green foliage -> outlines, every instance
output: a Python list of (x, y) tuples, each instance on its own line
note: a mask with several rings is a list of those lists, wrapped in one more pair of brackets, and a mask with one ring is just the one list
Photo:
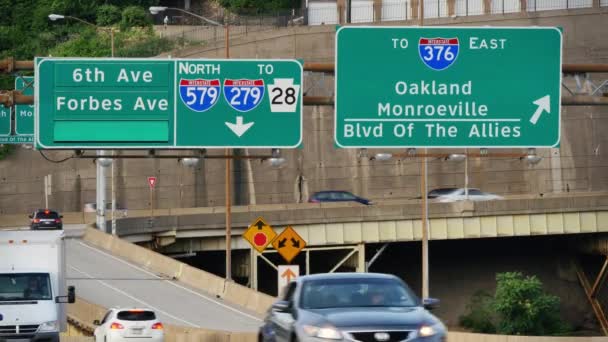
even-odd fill
[(301, 7), (299, 1), (293, 0), (218, 0), (220, 5), (236, 13), (255, 14), (252, 12), (262, 13), (266, 13), (274, 11)]
[(495, 317), (492, 306), (493, 298), (490, 294), (484, 291), (478, 291), (472, 296), (471, 301), (467, 306), (467, 314), (461, 316), (459, 320), (460, 325), (464, 327), (480, 333), (496, 333), (496, 328), (494, 324)]
[(132, 27), (147, 27), (152, 24), (151, 20), (146, 11), (143, 7), (135, 6), (128, 6), (123, 10), (122, 15), (122, 19), (120, 25), (122, 30), (126, 30)]
[(159, 1), (157, 0), (105, 0), (104, 3), (107, 4), (114, 5), (120, 7), (124, 7), (133, 5), (134, 6), (139, 6), (145, 8), (158, 5)]
[(10, 145), (6, 144), (8, 145), (0, 145), (0, 160), (2, 160), (6, 158), (14, 149), (14, 145)]
[(172, 48), (173, 43), (165, 38), (161, 38), (154, 34), (153, 28), (148, 27), (148, 28), (131, 29), (129, 31), (119, 35), (117, 40), (118, 48), (115, 54), (119, 57), (151, 57), (159, 54)]
[[(115, 57), (151, 57), (159, 54), (172, 48), (172, 44), (169, 40), (156, 36), (152, 28), (133, 28), (129, 30), (115, 33)], [(71, 39), (63, 43), (58, 45), (50, 51), (50, 55), (59, 57), (66, 56), (93, 57), (106, 57), (111, 56), (111, 41), (108, 32), (99, 32), (91, 29), (85, 31)]]
[(496, 277), (497, 284), (496, 291), (493, 297), (484, 293), (476, 293), (467, 308), (468, 313), (460, 317), (460, 322), (462, 326), (469, 328), (476, 332), (507, 334), (508, 335), (561, 335), (566, 333), (571, 329), (560, 320), (560, 301), (558, 297), (545, 293), (541, 281), (535, 276), (525, 276), (519, 272), (498, 273)]
[(87, 28), (77, 35), (65, 42), (58, 45), (50, 50), (49, 54), (55, 57), (107, 57), (111, 56), (111, 41), (108, 33), (104, 32), (98, 32), (93, 28)]
[(120, 22), (122, 17), (121, 12), (119, 7), (114, 5), (102, 5), (97, 9), (97, 13), (96, 20), (97, 24), (101, 26), (108, 26), (116, 24)]
[(494, 308), (499, 317), (498, 331), (505, 334), (528, 335), (551, 335), (564, 333), (565, 328), (561, 321), (559, 312), (560, 308), (560, 301), (558, 297), (544, 293), (541, 281), (535, 276), (524, 276), (518, 272), (508, 272), (497, 275), (497, 286), (494, 301)]

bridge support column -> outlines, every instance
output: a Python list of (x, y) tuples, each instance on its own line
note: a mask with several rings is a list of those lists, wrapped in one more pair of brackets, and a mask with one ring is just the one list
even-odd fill
[(356, 271), (360, 273), (363, 273), (367, 271), (367, 269), (365, 259), (365, 244), (358, 244), (357, 249), (358, 259)]

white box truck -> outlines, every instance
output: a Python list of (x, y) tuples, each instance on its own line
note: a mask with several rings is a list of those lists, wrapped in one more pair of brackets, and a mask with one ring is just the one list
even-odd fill
[(73, 303), (75, 299), (75, 289), (71, 286), (66, 289), (66, 271), (64, 235), (63, 231), (0, 230), (0, 341), (11, 340), (58, 342), (60, 333), (67, 330), (67, 321), (65, 303)]

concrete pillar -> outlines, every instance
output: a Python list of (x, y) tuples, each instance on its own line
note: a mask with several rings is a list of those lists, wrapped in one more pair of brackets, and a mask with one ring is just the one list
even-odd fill
[(338, 21), (339, 24), (345, 24), (346, 22), (346, 17), (345, 13), (346, 5), (346, 1), (344, 0), (337, 0)]
[(382, 4), (383, 0), (374, 0), (373, 9), (374, 7), (374, 22), (381, 22), (382, 20)]
[(486, 14), (490, 14), (492, 9), (492, 0), (484, 0), (483, 3), (484, 9), (484, 13)]
[(456, 14), (456, 0), (448, 0), (447, 5), (448, 9), (448, 16), (452, 16)]
[(423, 1), (421, 0), (412, 0), (410, 1), (411, 7), (411, 19), (418, 19), (419, 17), (419, 1)]
[(358, 258), (356, 271), (360, 273), (366, 272), (365, 248), (365, 244), (358, 244), (357, 249), (357, 256)]

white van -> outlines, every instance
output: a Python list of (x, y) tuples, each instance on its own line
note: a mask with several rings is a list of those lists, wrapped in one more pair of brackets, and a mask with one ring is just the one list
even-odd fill
[(63, 231), (40, 231), (20, 230), (6, 231), (0, 230), (0, 339), (59, 342), (59, 334), (67, 329), (65, 303), (73, 303), (75, 299), (75, 290), (73, 285), (66, 289), (66, 271), (64, 237)]

